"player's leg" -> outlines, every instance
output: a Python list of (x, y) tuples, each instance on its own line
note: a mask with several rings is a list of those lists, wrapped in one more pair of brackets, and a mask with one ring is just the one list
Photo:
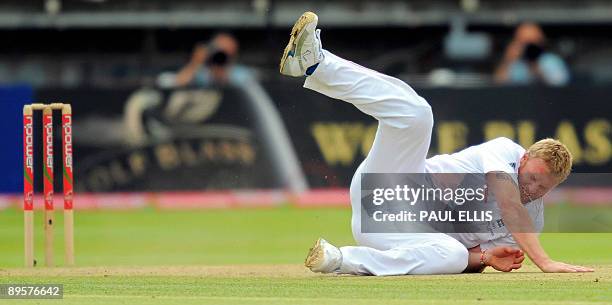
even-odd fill
[(390, 275), (423, 274), (451, 274), (463, 272), (468, 264), (468, 251), (462, 244), (447, 235), (441, 234), (435, 234), (430, 238), (425, 238), (421, 241), (410, 244), (401, 244), (394, 248), (383, 250), (362, 246), (353, 246), (343, 247), (339, 249), (323, 240), (319, 240), (311, 250), (306, 260), (306, 266), (315, 272), (381, 276)]
[(340, 249), (343, 263), (341, 268), (336, 272), (355, 274), (393, 275), (406, 274), (425, 274), (460, 273), (466, 268), (468, 261), (468, 253), (466, 247), (453, 238), (443, 233), (363, 233), (361, 227), (361, 175), (365, 162), (355, 172), (351, 185), (350, 194), (352, 209), (352, 232), (358, 247), (344, 247)]
[(379, 120), (379, 127), (372, 147), (365, 162), (364, 172), (423, 172), (427, 152), (429, 148), (433, 118), (430, 105), (407, 84), (397, 79), (363, 67), (323, 50), (316, 26), (318, 21), (314, 13), (305, 13), (296, 23), (292, 31), (290, 41), (281, 60), (281, 73), (292, 76), (311, 75), (306, 78), (304, 86), (333, 98), (342, 100), (352, 104), (363, 112)]
[(344, 258), (338, 273), (364, 275), (395, 275), (418, 274), (454, 274), (463, 272), (467, 267), (469, 254), (466, 248), (458, 242), (453, 239), (449, 240), (433, 240), (404, 247), (393, 248), (388, 250), (380, 250), (368, 247), (360, 246), (352, 246), (339, 248)]
[(351, 103), (363, 112), (376, 118), (379, 122), (378, 128), (373, 145), (364, 163), (364, 172), (379, 172), (391, 173), (398, 172), (409, 173), (424, 172), (425, 159), (429, 148), (433, 119), (431, 108), (423, 98), (417, 95), (415, 91), (405, 83), (399, 80), (363, 67), (338, 57), (324, 50), (325, 58), (319, 65), (314, 73), (306, 79), (305, 87), (316, 91), (331, 97)]

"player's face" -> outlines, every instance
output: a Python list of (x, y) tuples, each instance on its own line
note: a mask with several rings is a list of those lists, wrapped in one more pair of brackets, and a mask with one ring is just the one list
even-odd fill
[(518, 177), (521, 199), (521, 203), (527, 203), (539, 198), (540, 198), (557, 185), (557, 181), (551, 173), (545, 161), (539, 158), (529, 158), (528, 156), (524, 156), (521, 160), (521, 164), (518, 173)]

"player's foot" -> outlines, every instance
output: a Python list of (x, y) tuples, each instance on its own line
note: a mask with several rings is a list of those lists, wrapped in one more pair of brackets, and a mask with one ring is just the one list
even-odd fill
[(341, 265), (342, 261), (342, 254), (340, 250), (325, 240), (320, 237), (316, 242), (314, 246), (311, 248), (305, 261), (305, 266), (314, 272), (326, 273), (330, 273), (335, 271), (339, 269)]
[(323, 60), (322, 46), (320, 38), (320, 30), (316, 29), (318, 21), (318, 17), (315, 13), (309, 12), (305, 12), (296, 22), (292, 29), (289, 42), (285, 49), (280, 62), (280, 73), (285, 75), (297, 77), (306, 75), (312, 73), (313, 67)]

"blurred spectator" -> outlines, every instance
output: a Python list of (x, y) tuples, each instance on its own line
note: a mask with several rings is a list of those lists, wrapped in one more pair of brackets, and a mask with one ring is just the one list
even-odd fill
[(183, 86), (192, 84), (199, 86), (210, 85), (239, 84), (250, 77), (250, 71), (246, 68), (235, 63), (238, 53), (239, 45), (235, 38), (229, 34), (225, 33), (219, 33), (208, 43), (202, 43), (195, 45), (190, 62), (185, 66), (176, 74), (175, 83), (176, 86)]
[(546, 40), (543, 32), (537, 24), (531, 23), (523, 23), (517, 29), (513, 39), (509, 44), (506, 49), (504, 57), (495, 72), (495, 81), (499, 83), (518, 84), (523, 84), (542, 83), (553, 86), (561, 86), (568, 83), (570, 77), (569, 72), (565, 63), (561, 57), (551, 52), (546, 49)]

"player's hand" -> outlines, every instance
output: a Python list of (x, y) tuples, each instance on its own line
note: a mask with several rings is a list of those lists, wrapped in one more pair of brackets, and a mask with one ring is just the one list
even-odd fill
[(484, 254), (484, 263), (489, 266), (490, 266), (499, 271), (508, 272), (517, 269), (521, 268), (523, 261), (525, 257), (523, 252), (521, 250), (510, 247), (496, 247), (486, 251)]
[(538, 265), (540, 269), (544, 272), (551, 273), (563, 273), (584, 272), (593, 272), (594, 269), (586, 267), (576, 265), (572, 265), (560, 262), (550, 260), (542, 264)]

